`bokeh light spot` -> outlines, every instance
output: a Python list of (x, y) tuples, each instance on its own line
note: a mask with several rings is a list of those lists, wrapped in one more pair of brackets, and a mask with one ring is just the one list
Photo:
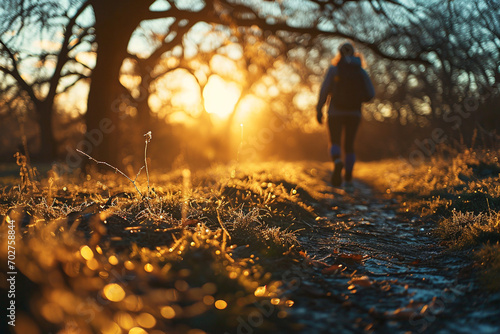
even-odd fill
[(213, 296), (209, 295), (203, 297), (203, 303), (208, 306), (212, 305), (213, 304), (215, 300)]
[(227, 302), (223, 300), (217, 300), (215, 303), (215, 307), (220, 310), (222, 310), (226, 308), (227, 306)]
[(111, 324), (105, 326), (102, 330), (102, 334), (121, 334), (122, 332), (122, 331), (120, 327), (117, 323), (113, 322), (109, 323)]
[(93, 258), (87, 261), (87, 267), (92, 270), (97, 270), (99, 267), (99, 262), (94, 258)]
[(41, 313), (46, 320), (53, 323), (58, 323), (62, 321), (64, 317), (63, 311), (61, 309), (57, 304), (53, 303), (49, 303), (44, 305), (41, 309)]
[(116, 256), (114, 255), (113, 255), (108, 258), (108, 262), (113, 265), (117, 265), (119, 261), (118, 260)]
[(266, 293), (266, 286), (260, 286), (255, 290), (254, 294), (255, 296), (260, 297), (264, 296)]
[(175, 311), (172, 307), (168, 306), (164, 306), (166, 307), (162, 307), (160, 311), (162, 316), (167, 319), (173, 319), (175, 316)]
[(121, 286), (115, 283), (113, 283), (105, 286), (103, 290), (104, 294), (105, 297), (109, 300), (114, 302), (118, 302), (124, 299), (125, 297), (125, 292)]
[(181, 292), (184, 292), (188, 290), (189, 288), (189, 286), (187, 282), (183, 280), (177, 280), (174, 284), (176, 289)]
[(93, 258), (94, 256), (93, 252), (89, 246), (85, 245), (80, 248), (80, 253), (82, 257), (86, 260), (89, 260)]
[(156, 319), (151, 314), (147, 313), (141, 313), (136, 319), (138, 324), (143, 327), (146, 328), (151, 328), (155, 326), (156, 324)]
[(134, 327), (129, 330), (129, 334), (148, 334), (145, 330), (139, 327)]
[(144, 270), (147, 272), (152, 272), (154, 268), (152, 264), (148, 263), (144, 265)]
[(134, 295), (130, 295), (126, 297), (123, 302), (124, 303), (126, 308), (131, 311), (136, 311), (136, 312), (140, 311), (143, 307), (143, 303), (141, 298), (138, 296)]
[(115, 315), (114, 319), (119, 325), (121, 327), (126, 330), (128, 330), (135, 326), (135, 323), (133, 317), (129, 314), (125, 312), (119, 312)]
[(134, 270), (135, 266), (131, 261), (126, 261), (124, 264), (125, 268), (128, 270)]

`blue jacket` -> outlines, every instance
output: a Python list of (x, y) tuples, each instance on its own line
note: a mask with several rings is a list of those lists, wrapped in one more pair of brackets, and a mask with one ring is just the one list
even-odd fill
[[(334, 78), (337, 74), (338, 70), (336, 66), (330, 66), (328, 70), (325, 78), (322, 84), (316, 109), (318, 114), (322, 114), (322, 107), (326, 102), (328, 97), (333, 90)], [(336, 110), (333, 105), (333, 103), (329, 103), (328, 114), (329, 116), (338, 115), (352, 115), (361, 116), (361, 110)], [(375, 95), (374, 87), (368, 75), (364, 69), (361, 69), (368, 94), (371, 100)], [(347, 59), (352, 64), (359, 65), (361, 68), (361, 58), (352, 56)]]

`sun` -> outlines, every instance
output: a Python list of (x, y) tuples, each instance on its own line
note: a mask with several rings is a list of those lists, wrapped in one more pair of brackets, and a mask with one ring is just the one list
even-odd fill
[(233, 112), (242, 92), (236, 83), (226, 81), (217, 75), (211, 75), (203, 91), (203, 95), (205, 108), (208, 113), (212, 114), (224, 119), (228, 117)]

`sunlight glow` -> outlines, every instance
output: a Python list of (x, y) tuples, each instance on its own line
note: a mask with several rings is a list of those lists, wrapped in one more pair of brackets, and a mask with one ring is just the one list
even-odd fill
[(217, 75), (211, 75), (203, 92), (203, 94), (205, 107), (208, 113), (216, 115), (222, 118), (226, 118), (233, 112), (241, 94), (241, 91), (237, 84), (233, 82), (228, 82)]
[(168, 73), (157, 80), (153, 84), (152, 94), (148, 101), (153, 113), (157, 113), (159, 118), (168, 118), (168, 122), (173, 123), (185, 123), (190, 121), (194, 118), (198, 117), (201, 112), (201, 100), (200, 87), (195, 77), (186, 70), (182, 69), (178, 69)]
[(265, 109), (266, 105), (265, 101), (256, 96), (252, 94), (248, 94), (241, 98), (238, 104), (237, 109), (236, 121), (240, 123), (245, 122), (245, 123), (251, 120), (251, 116), (257, 114)]

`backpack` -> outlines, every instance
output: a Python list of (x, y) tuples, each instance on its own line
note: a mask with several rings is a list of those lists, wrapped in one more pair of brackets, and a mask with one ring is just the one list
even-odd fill
[(366, 86), (363, 70), (358, 62), (349, 62), (342, 58), (337, 65), (337, 75), (333, 78), (334, 82), (331, 94), (331, 102), (336, 110), (349, 111), (354, 111), (361, 110), (361, 104), (369, 100), (368, 92)]

